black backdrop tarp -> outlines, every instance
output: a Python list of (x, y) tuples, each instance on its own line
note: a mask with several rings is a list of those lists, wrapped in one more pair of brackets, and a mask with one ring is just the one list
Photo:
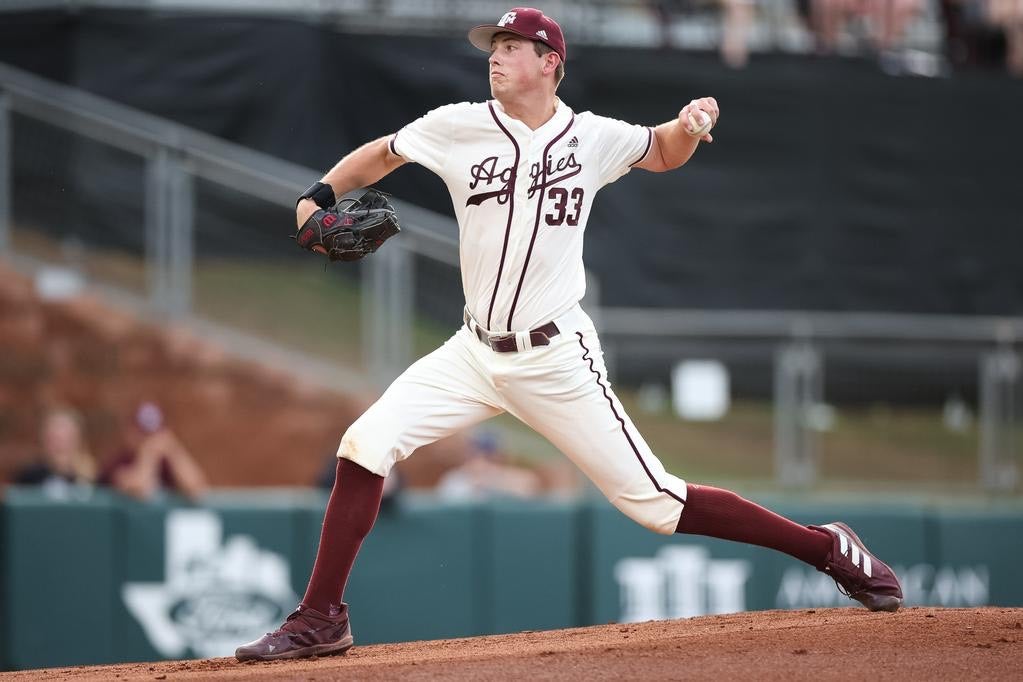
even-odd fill
[[(746, 71), (729, 71), (708, 54), (572, 47), (560, 95), (570, 106), (650, 125), (670, 118), (693, 96), (716, 95), (723, 110), (714, 145), (704, 146), (683, 170), (659, 175), (637, 171), (603, 190), (591, 217), (585, 257), (601, 279), (606, 304), (699, 308), (861, 310), (972, 314), (1023, 314), (1023, 172), (1019, 169), (1023, 150), (1023, 84), (995, 74), (965, 73), (950, 79), (900, 79), (883, 76), (869, 61), (783, 56), (757, 57)], [(361, 143), (392, 131), (431, 108), (451, 101), (487, 99), (485, 56), (461, 40), (353, 35), (298, 20), (86, 11), (78, 14), (0, 14), (0, 59), (222, 137), (321, 170)], [(421, 168), (406, 165), (381, 185), (409, 201), (451, 213), (443, 183)], [(109, 197), (120, 190), (112, 177)]]

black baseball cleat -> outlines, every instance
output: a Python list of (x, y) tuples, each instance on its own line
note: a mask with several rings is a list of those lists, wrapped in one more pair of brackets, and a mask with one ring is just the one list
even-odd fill
[(869, 552), (856, 534), (844, 523), (835, 522), (821, 526), (810, 526), (828, 533), (832, 536), (832, 547), (822, 571), (832, 577), (843, 594), (858, 601), (871, 611), (884, 611), (893, 612), (899, 609), (903, 600), (903, 593), (900, 582), (892, 569)]
[(238, 661), (266, 661), (345, 653), (353, 644), (347, 604), (343, 604), (339, 607), (331, 606), (330, 613), (326, 615), (314, 609), (301, 605), (289, 616), (279, 629), (237, 649), (235, 655)]

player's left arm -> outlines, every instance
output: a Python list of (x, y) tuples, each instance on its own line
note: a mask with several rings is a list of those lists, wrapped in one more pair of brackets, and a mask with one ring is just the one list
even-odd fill
[[(377, 182), (405, 163), (404, 159), (392, 153), (389, 149), (390, 136), (384, 136), (363, 145), (343, 158), (329, 171), (324, 176), (320, 181), (330, 186), (335, 197), (339, 197), (359, 187), (366, 187)], [(320, 208), (313, 199), (303, 199), (298, 202), (296, 209), (297, 224), (300, 228), (311, 215)]]
[(677, 119), (661, 124), (653, 128), (651, 147), (644, 159), (635, 166), (653, 172), (663, 172), (681, 167), (689, 160), (694, 153), (700, 141), (713, 142), (713, 137), (709, 131), (701, 137), (692, 135), (689, 131), (689, 114), (693, 113), (699, 120), (696, 110), (701, 110), (711, 117), (711, 129), (715, 126), (721, 112), (714, 97), (705, 97), (693, 100), (680, 111)]

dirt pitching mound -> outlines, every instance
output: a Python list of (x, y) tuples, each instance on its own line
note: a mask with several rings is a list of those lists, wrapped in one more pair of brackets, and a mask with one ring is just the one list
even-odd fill
[(633, 624), (618, 624), (554, 631), (529, 631), (508, 635), (355, 647), (343, 656), (294, 661), (241, 664), (230, 658), (51, 669), (0, 674), (2, 680), (54, 679), (73, 680), (331, 680), (429, 680), (452, 679), (479, 680), (614, 680), (708, 678), (774, 680), (809, 679), (975, 679), (979, 680), (1018, 679), (1023, 665), (1023, 609), (995, 608), (971, 609), (910, 608), (895, 614), (877, 614), (852, 608), (757, 612)]

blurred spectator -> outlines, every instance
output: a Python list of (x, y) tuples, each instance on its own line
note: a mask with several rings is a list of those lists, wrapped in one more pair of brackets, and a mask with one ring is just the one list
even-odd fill
[(153, 402), (144, 402), (138, 406), (126, 435), (126, 448), (105, 465), (99, 480), (101, 484), (107, 485), (127, 495), (140, 499), (150, 499), (164, 490), (174, 491), (194, 500), (202, 496), (208, 487), (205, 475), (193, 458), (173, 432), (165, 425), (162, 410)]
[(691, 17), (701, 12), (713, 12), (720, 15), (721, 31), (720, 54), (725, 63), (734, 68), (742, 68), (747, 64), (749, 55), (749, 37), (754, 18), (755, 0), (651, 0), (650, 5), (656, 17), (661, 30), (661, 44), (664, 49), (673, 47), (672, 26), (676, 17)]
[(818, 52), (828, 54), (838, 51), (841, 36), (859, 28), (871, 49), (881, 55), (891, 57), (891, 53), (902, 46), (907, 28), (912, 20), (918, 17), (925, 8), (924, 0), (798, 0), (799, 10), (806, 20), (815, 38)]
[(925, 8), (924, 0), (865, 0), (870, 21), (872, 38), (876, 50), (882, 53), (898, 49), (903, 46), (907, 29), (911, 22), (922, 14)]
[(720, 50), (723, 61), (732, 68), (741, 68), (747, 65), (749, 53), (749, 39), (754, 17), (754, 0), (719, 0), (723, 10), (722, 23), (722, 37)]
[(1007, 70), (1014, 76), (1023, 77), (1023, 0), (987, 0), (986, 5), (987, 17), (991, 24), (1001, 29), (1004, 33), (1006, 50), (1005, 61)]
[(81, 416), (71, 408), (57, 408), (49, 411), (44, 416), (40, 432), (40, 451), (37, 461), (17, 472), (12, 481), (20, 485), (39, 485), (57, 497), (65, 496), (71, 486), (87, 486), (92, 484), (96, 477), (96, 465), (84, 439)]
[(1023, 76), (1023, 0), (940, 0), (946, 32), (946, 43), (950, 61), (957, 66), (1004, 66), (1013, 76)]
[(473, 448), (464, 463), (448, 471), (440, 478), (436, 490), (439, 496), (451, 500), (477, 500), (492, 497), (509, 497), (524, 498), (534, 496), (541, 492), (542, 482), (538, 474), (532, 470), (510, 464), (507, 455), (500, 449), (496, 433), (484, 429), (475, 434), (472, 439)]

